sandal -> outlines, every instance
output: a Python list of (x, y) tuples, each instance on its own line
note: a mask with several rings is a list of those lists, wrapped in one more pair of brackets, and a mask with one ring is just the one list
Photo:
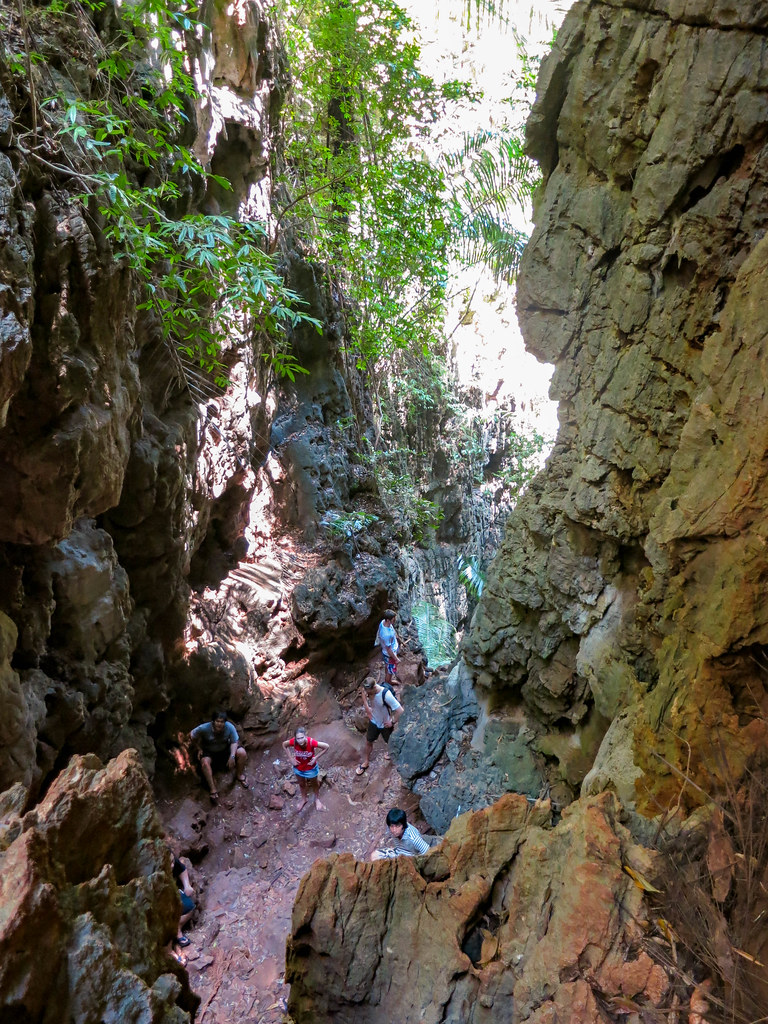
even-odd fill
[(249, 788), (247, 777), (244, 775), (240, 776), (236, 776), (236, 780), (244, 789), (248, 790)]
[(369, 766), (370, 765), (366, 765), (360, 764), (357, 768), (355, 773), (357, 776), (361, 776), (365, 773)]
[(219, 793), (216, 791), (210, 793), (210, 800), (213, 805), (218, 804), (219, 800)]
[(191, 945), (191, 940), (185, 935), (176, 938), (173, 944), (179, 947), (185, 948)]

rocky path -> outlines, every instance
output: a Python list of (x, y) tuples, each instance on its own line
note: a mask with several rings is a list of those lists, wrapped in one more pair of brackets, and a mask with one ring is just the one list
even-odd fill
[(332, 746), (321, 764), (327, 772), (320, 793), (327, 810), (318, 813), (311, 802), (297, 814), (300, 797), (279, 741), (269, 749), (250, 754), (248, 772), (251, 788), (247, 791), (220, 778), (221, 803), (213, 808), (192, 771), (182, 772), (159, 782), (158, 807), (167, 829), (192, 868), (191, 875), (198, 899), (199, 913), (187, 932), (192, 944), (185, 949), (191, 985), (202, 999), (197, 1024), (278, 1024), (283, 1018), (288, 991), (283, 983), (284, 953), (294, 899), (302, 877), (317, 858), (346, 850), (361, 858), (386, 834), (384, 819), (388, 808), (399, 805), (414, 813), (415, 797), (403, 787), (396, 771), (384, 757), (384, 745), (378, 743), (371, 766), (363, 778), (354, 775), (364, 738), (339, 721), (312, 729), (312, 735)]

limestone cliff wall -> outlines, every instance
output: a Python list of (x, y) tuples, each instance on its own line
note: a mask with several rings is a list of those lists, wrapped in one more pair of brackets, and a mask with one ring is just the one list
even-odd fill
[[(335, 663), (369, 657), (377, 621), (386, 605), (421, 595), (432, 577), (448, 577), (440, 596), (465, 614), (454, 569), (456, 545), (495, 544), (500, 503), (473, 506), (471, 473), (437, 458), (441, 419), (436, 413), (422, 453), (433, 464), (424, 487), (447, 510), (439, 541), (420, 561), (402, 557), (400, 524), (382, 502), (373, 468), (359, 457), (374, 429), (371, 401), (347, 344), (343, 297), (287, 236), (275, 237), (271, 208), (279, 116), (289, 76), (274, 20), (257, 0), (227, 7), (212, 1), (200, 10), (207, 29), (189, 57), (200, 95), (186, 140), (213, 172), (231, 179), (233, 190), (182, 181), (179, 211), (223, 210), (260, 221), (281, 258), (288, 283), (323, 327), (298, 329), (290, 337), (294, 355), (309, 372), (291, 383), (272, 374), (259, 337), (231, 338), (222, 355), (230, 383), (225, 389), (179, 354), (147, 310), (129, 268), (113, 250), (96, 209), (81, 204), (83, 156), (55, 131), (56, 108), (39, 104), (58, 90), (87, 102), (97, 91), (96, 55), (117, 30), (118, 8), (110, 6), (91, 20), (31, 13), (38, 56), (29, 72), (2, 54), (24, 52), (24, 27), (14, 10), (3, 14), (8, 50), (0, 52), (0, 539), (0, 788), (19, 781), (36, 792), (76, 753), (94, 752), (105, 759), (134, 746), (151, 772), (158, 738), (162, 749), (219, 702), (229, 707), (255, 741), (283, 726), (318, 680), (310, 670), (333, 654)], [(325, 516), (351, 509), (377, 515), (377, 527), (351, 540), (324, 528)]]
[[(541, 69), (536, 103), (528, 125), (528, 146), (544, 172), (533, 237), (524, 254), (517, 307), (528, 348), (556, 366), (552, 390), (559, 403), (559, 435), (548, 464), (513, 517), (478, 611), (467, 655), (477, 682), (498, 703), (520, 706), (546, 737), (537, 744), (548, 760), (550, 782), (569, 775), (567, 743), (579, 747), (591, 725), (593, 758), (601, 735), (610, 726), (588, 786), (613, 785), (625, 797), (653, 810), (675, 798), (681, 783), (655, 755), (694, 775), (707, 788), (721, 743), (734, 774), (765, 734), (768, 622), (765, 505), (768, 498), (766, 412), (766, 244), (768, 172), (765, 33), (768, 17), (762, 4), (650, 2), (639, 5), (616, 2), (576, 3)], [(578, 786), (590, 759), (569, 781)]]

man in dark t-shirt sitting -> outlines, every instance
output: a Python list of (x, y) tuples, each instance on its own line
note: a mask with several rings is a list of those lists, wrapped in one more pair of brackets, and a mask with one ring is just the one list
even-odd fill
[(236, 781), (247, 790), (248, 786), (245, 770), (247, 755), (245, 749), (239, 745), (239, 738), (236, 729), (227, 719), (226, 712), (217, 710), (213, 714), (210, 722), (203, 723), (191, 731), (192, 746), (204, 778), (208, 786), (212, 803), (218, 803), (219, 797), (213, 775), (215, 771), (229, 770), (234, 772)]

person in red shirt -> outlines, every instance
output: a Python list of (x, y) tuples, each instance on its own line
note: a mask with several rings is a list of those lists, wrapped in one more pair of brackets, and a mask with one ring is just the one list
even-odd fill
[(317, 761), (329, 748), (329, 744), (322, 741), (318, 741), (307, 735), (306, 730), (302, 727), (297, 727), (293, 738), (284, 741), (282, 745), (287, 754), (293, 757), (293, 772), (297, 779), (301, 793), (302, 799), (296, 811), (302, 811), (308, 799), (308, 790), (311, 785), (314, 790), (314, 796), (315, 808), (319, 811), (326, 809), (319, 799), (318, 766)]

